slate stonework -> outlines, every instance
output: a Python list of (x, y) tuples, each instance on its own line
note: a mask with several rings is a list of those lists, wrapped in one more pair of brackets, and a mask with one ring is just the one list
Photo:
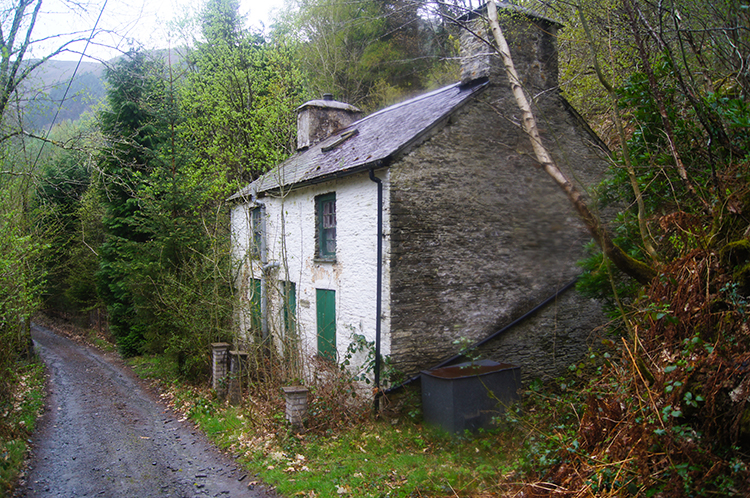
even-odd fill
[[(518, 125), (518, 109), (504, 78), (492, 77), (487, 88), (452, 116), (447, 125), (418, 148), (391, 166), (391, 291), (392, 331), (391, 354), (395, 367), (409, 374), (436, 364), (458, 351), (453, 341), (461, 337), (477, 341), (515, 320), (576, 277), (581, 272), (575, 263), (584, 257), (583, 243), (591, 239), (563, 192), (534, 161), (529, 141)], [(523, 326), (484, 347), (483, 357), (520, 365), (525, 377), (555, 375), (585, 354), (591, 332), (604, 321), (598, 304), (570, 291)], [(549, 23), (539, 29), (524, 29), (524, 37), (510, 37), (510, 43), (520, 40), (543, 60), (519, 57), (517, 61), (535, 91), (546, 90), (536, 100), (536, 111), (547, 146), (551, 146), (557, 161), (584, 189), (600, 181), (607, 165), (591, 146), (595, 141), (566, 108), (552, 82), (556, 81), (556, 56)], [(500, 64), (494, 55), (486, 60)], [(498, 75), (497, 65), (489, 73)]]

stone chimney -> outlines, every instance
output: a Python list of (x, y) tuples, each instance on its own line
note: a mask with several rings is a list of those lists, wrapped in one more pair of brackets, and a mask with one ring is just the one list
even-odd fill
[[(525, 87), (537, 92), (556, 87), (558, 83), (557, 49), (556, 44), (557, 31), (561, 26), (558, 22), (544, 17), (528, 9), (502, 1), (496, 3), (500, 25), (508, 42), (515, 67)], [(507, 81), (501, 57), (483, 41), (479, 39), (475, 34), (486, 40), (493, 40), (486, 14), (486, 4), (462, 18), (472, 29), (462, 31), (460, 43), (462, 61), (461, 66), (461, 82), (464, 84), (480, 78), (488, 78), (492, 81)]]
[(325, 139), (337, 131), (349, 125), (361, 118), (361, 111), (352, 105), (333, 100), (332, 94), (324, 94), (323, 100), (313, 100), (305, 103), (297, 109), (297, 150), (301, 151)]

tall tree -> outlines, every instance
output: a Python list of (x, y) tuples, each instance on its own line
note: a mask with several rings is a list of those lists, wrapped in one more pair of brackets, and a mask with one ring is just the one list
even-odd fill
[(302, 103), (300, 73), (295, 63), (294, 48), (282, 40), (271, 42), (244, 29), (242, 17), (238, 13), (238, 2), (218, 0), (208, 2), (203, 13), (202, 31), (203, 39), (188, 56), (190, 68), (181, 91), (181, 101), (186, 118), (180, 127), (181, 139), (195, 151), (194, 165), (196, 173), (205, 181), (212, 180), (214, 200), (223, 199), (232, 191), (255, 178), (287, 156), (294, 148), (295, 107)]
[(45, 307), (50, 310), (75, 313), (79, 311), (65, 296), (71, 278), (81, 277), (70, 272), (76, 265), (72, 258), (76, 247), (80, 242), (81, 228), (79, 214), (82, 199), (89, 187), (90, 171), (85, 152), (74, 150), (54, 150), (55, 154), (45, 168), (39, 178), (34, 200), (39, 225), (48, 235), (50, 241), (48, 263), (49, 282), (45, 292)]
[(370, 112), (410, 94), (421, 92), (433, 82), (442, 82), (441, 72), (451, 73), (451, 64), (443, 64), (444, 58), (452, 54), (446, 23), (430, 22), (440, 18), (427, 19), (420, 15), (421, 3), (396, 0), (384, 2), (373, 0), (350, 2), (342, 0), (298, 0), (291, 23), (301, 45), (300, 61), (307, 77), (307, 82), (314, 96), (332, 92), (335, 98), (350, 103)]
[(101, 199), (106, 211), (103, 220), (107, 235), (100, 253), (99, 293), (108, 305), (111, 328), (125, 354), (136, 354), (140, 351), (151, 316), (145, 316), (149, 307), (138, 304), (150, 293), (152, 278), (149, 254), (153, 252), (151, 241), (155, 233), (144, 222), (143, 206), (139, 195), (150, 175), (161, 167), (159, 151), (164, 139), (164, 131), (160, 117), (166, 98), (162, 65), (139, 52), (129, 54), (106, 72), (109, 85), (106, 108), (100, 115), (101, 127), (106, 143), (100, 154), (99, 167), (102, 174)]
[(101, 128), (107, 143), (100, 155), (101, 185), (99, 198), (105, 209), (103, 220), (107, 238), (100, 247), (99, 292), (108, 305), (111, 329), (123, 354), (166, 353), (174, 356), (182, 373), (193, 377), (206, 375), (208, 365), (206, 353), (211, 342), (228, 339), (231, 293), (226, 212), (223, 206), (227, 179), (224, 173), (230, 166), (213, 163), (216, 169), (206, 168), (195, 157), (211, 158), (208, 153), (195, 147), (195, 141), (183, 141), (186, 123), (177, 94), (174, 69), (136, 52), (109, 71), (108, 107), (101, 115)]
[[(40, 305), (44, 279), (42, 258), (45, 241), (34, 232), (35, 227), (28, 200), (34, 191), (36, 178), (35, 159), (27, 154), (26, 143), (20, 139), (24, 108), (18, 103), (23, 95), (23, 84), (32, 72), (52, 57), (66, 51), (70, 45), (81, 38), (74, 36), (51, 49), (38, 59), (29, 58), (30, 48), (40, 41), (34, 34), (41, 12), (42, 0), (13, 0), (4, 3), (0, 11), (0, 410), (6, 411), (12, 389), (19, 384), (15, 381), (17, 370), (15, 362), (21, 352), (27, 352), (30, 341), (30, 318)], [(13, 430), (0, 421), (0, 438)], [(45, 40), (48, 44), (59, 37), (52, 37)]]
[(631, 257), (614, 242), (609, 231), (597, 216), (592, 212), (583, 196), (560, 169), (543, 143), (538, 129), (536, 117), (533, 113), (527, 96), (515, 68), (508, 44), (504, 36), (498, 20), (497, 8), (493, 0), (486, 4), (491, 29), (497, 50), (504, 64), (513, 95), (522, 115), (521, 121), (523, 129), (530, 141), (536, 158), (540, 165), (566, 194), (586, 226), (605, 254), (624, 272), (644, 284), (648, 283), (655, 275), (654, 270), (647, 265)]

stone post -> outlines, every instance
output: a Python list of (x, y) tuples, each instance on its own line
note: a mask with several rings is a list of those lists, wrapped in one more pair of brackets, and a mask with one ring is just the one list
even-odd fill
[(220, 397), (224, 397), (226, 394), (226, 379), (229, 367), (228, 354), (230, 344), (221, 342), (223, 343), (212, 343), (212, 386), (214, 390), (216, 390)]
[(286, 404), (286, 418), (290, 423), (294, 431), (301, 431), (303, 427), (303, 423), (307, 416), (308, 394), (308, 389), (302, 386), (291, 386), (283, 388)]
[(229, 381), (229, 400), (231, 404), (236, 405), (240, 403), (242, 398), (242, 388), (245, 372), (247, 367), (248, 353), (241, 351), (229, 351), (229, 366), (230, 372)]

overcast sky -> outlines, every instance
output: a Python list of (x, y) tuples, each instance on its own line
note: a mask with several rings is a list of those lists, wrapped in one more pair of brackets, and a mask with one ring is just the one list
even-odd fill
[[(84, 4), (85, 11), (77, 7), (68, 0), (45, 0), (34, 33), (36, 39), (66, 33), (78, 32), (83, 36), (88, 36), (94, 26), (103, 6), (104, 10), (98, 28), (113, 31), (113, 35), (102, 34), (95, 39), (101, 43), (117, 47), (125, 52), (130, 46), (130, 40), (134, 40), (146, 48), (164, 48), (180, 44), (180, 40), (169, 35), (169, 22), (188, 15), (202, 6), (204, 0), (106, 0), (93, 0)], [(241, 12), (247, 17), (249, 26), (259, 27), (261, 22), (268, 26), (273, 10), (283, 7), (284, 0), (241, 0)], [(106, 60), (119, 54), (118, 50), (108, 49), (95, 45), (89, 45), (86, 53)], [(51, 44), (39, 44), (31, 56), (39, 57), (49, 52)], [(69, 53), (59, 58), (67, 60), (77, 60), (78, 55)], [(82, 51), (84, 44), (81, 44), (77, 49)], [(58, 40), (50, 43), (60, 45)]]

